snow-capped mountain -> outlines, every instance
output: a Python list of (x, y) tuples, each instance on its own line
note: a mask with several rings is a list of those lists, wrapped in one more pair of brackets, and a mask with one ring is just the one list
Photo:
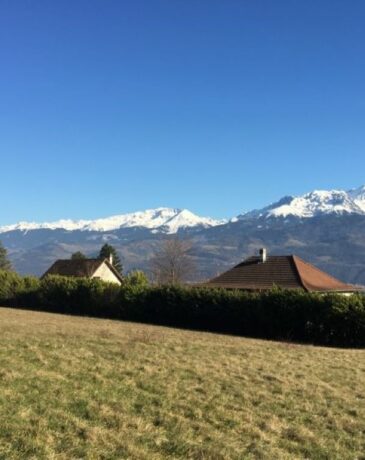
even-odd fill
[(206, 228), (216, 226), (224, 223), (226, 221), (203, 217), (198, 216), (186, 209), (162, 208), (152, 209), (144, 211), (119, 215), (93, 220), (70, 220), (66, 219), (53, 222), (40, 223), (30, 222), (20, 222), (16, 224), (0, 227), (0, 233), (8, 232), (18, 230), (25, 232), (30, 230), (47, 229), (52, 230), (61, 229), (69, 231), (94, 231), (103, 232), (126, 228), (140, 227), (156, 231), (170, 234), (175, 233), (182, 229), (194, 227), (201, 227)]
[(290, 215), (304, 218), (313, 217), (320, 214), (332, 214), (355, 213), (363, 213), (362, 209), (350, 197), (348, 193), (344, 191), (332, 190), (334, 191), (314, 191), (299, 197), (293, 198), (290, 203), (284, 204), (268, 211), (268, 216), (275, 217), (286, 217)]
[(88, 257), (95, 257), (104, 243), (109, 241), (116, 249), (122, 260), (126, 272), (135, 269), (149, 270), (149, 260), (167, 237), (178, 232), (192, 243), (198, 271), (193, 280), (206, 279), (230, 267), (256, 252), (258, 247), (266, 247), (271, 254), (297, 254), (344, 281), (365, 285), (365, 186), (350, 190), (314, 191), (298, 197), (286, 196), (279, 201), (261, 209), (252, 211), (227, 221), (198, 216), (185, 209), (161, 208), (91, 220), (61, 220), (56, 222), (40, 223), (24, 222), (0, 228), (0, 240), (6, 248), (15, 269), (21, 273), (42, 275), (55, 260), (69, 258), (75, 251), (81, 251)]
[(279, 217), (286, 218), (290, 216), (300, 218), (308, 218), (328, 214), (365, 214), (365, 186), (347, 191), (337, 190), (316, 190), (298, 197), (288, 196), (283, 198), (279, 201), (264, 208), (246, 213), (238, 217), (238, 219), (245, 219), (262, 217), (271, 218)]
[[(18, 230), (24, 232), (43, 229), (53, 230), (106, 232), (120, 229), (135, 228), (142, 228), (150, 230), (154, 233), (160, 233), (173, 234), (185, 229), (202, 228), (210, 228), (227, 223), (228, 221), (199, 216), (186, 209), (160, 207), (153, 209), (92, 220), (76, 220), (64, 219), (52, 222), (39, 223), (33, 222), (24, 222), (0, 227), (0, 233), (10, 232)], [(365, 215), (365, 185), (348, 191), (336, 190), (327, 191), (323, 190), (316, 190), (298, 197), (287, 196), (278, 201), (263, 208), (245, 213), (231, 219), (231, 224), (240, 220), (260, 218), (285, 218), (289, 217), (308, 218), (320, 215), (333, 214), (358, 214)]]
[(349, 196), (360, 209), (365, 212), (365, 185), (362, 186), (356, 189), (349, 190), (348, 193)]

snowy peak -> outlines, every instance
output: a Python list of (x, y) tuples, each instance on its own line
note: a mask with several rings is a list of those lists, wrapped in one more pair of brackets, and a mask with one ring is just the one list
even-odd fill
[(279, 217), (286, 217), (290, 215), (304, 218), (313, 217), (320, 214), (330, 214), (357, 213), (361, 213), (361, 210), (348, 195), (346, 192), (334, 190), (335, 191), (314, 191), (299, 197), (293, 198), (290, 203), (283, 205), (269, 211), (268, 216)]
[(164, 225), (168, 233), (176, 233), (179, 229), (183, 228), (192, 227), (200, 227), (202, 226), (206, 228), (211, 227), (225, 223), (225, 220), (216, 220), (211, 218), (201, 217), (198, 216), (186, 209), (182, 210), (178, 210), (176, 214), (166, 221)]
[(2, 233), (16, 230), (25, 231), (41, 229), (51, 229), (49, 230), (61, 229), (69, 231), (95, 231), (102, 232), (116, 230), (122, 228), (128, 228), (139, 227), (165, 233), (176, 233), (181, 229), (193, 227), (202, 227), (206, 228), (222, 224), (224, 221), (204, 217), (200, 217), (185, 209), (164, 208), (160, 208), (114, 216), (93, 220), (61, 220), (53, 222), (40, 223), (30, 222), (22, 222), (12, 225), (0, 227), (0, 233)]
[(365, 185), (362, 186), (356, 189), (349, 190), (348, 193), (349, 196), (360, 209), (364, 212), (365, 212)]
[(253, 218), (258, 218), (264, 216), (268, 216), (271, 211), (289, 204), (294, 200), (294, 196), (285, 196), (278, 201), (267, 206), (261, 209), (255, 209), (253, 210), (240, 215), (230, 220), (232, 221), (230, 222), (234, 222), (238, 220), (245, 220)]
[(254, 217), (279, 217), (286, 218), (290, 216), (300, 218), (308, 218), (320, 215), (329, 214), (365, 214), (365, 186), (348, 191), (336, 190), (316, 190), (298, 197), (286, 197), (275, 203), (260, 210), (256, 210), (241, 217), (241, 218)]

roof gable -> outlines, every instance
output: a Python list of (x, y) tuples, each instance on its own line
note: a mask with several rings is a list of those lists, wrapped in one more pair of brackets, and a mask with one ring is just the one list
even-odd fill
[(43, 278), (48, 275), (72, 276), (75, 277), (84, 277), (91, 278), (103, 263), (112, 271), (115, 276), (121, 283), (122, 277), (112, 264), (106, 259), (59, 259), (46, 271), (42, 277)]
[(118, 280), (121, 282), (123, 281), (123, 277), (122, 276), (119, 272), (115, 267), (114, 265), (110, 263), (108, 259), (104, 259), (103, 261), (105, 264)]

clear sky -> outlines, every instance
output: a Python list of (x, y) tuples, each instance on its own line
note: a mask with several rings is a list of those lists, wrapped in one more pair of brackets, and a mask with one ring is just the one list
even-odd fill
[(361, 0), (128, 0), (1, 0), (0, 5), (0, 143), (1, 191), (0, 225), (25, 220), (47, 221), (62, 218), (94, 218), (160, 206), (187, 208), (201, 215), (224, 217), (267, 204), (287, 194), (299, 194), (318, 188), (350, 188), (365, 184), (365, 2)]

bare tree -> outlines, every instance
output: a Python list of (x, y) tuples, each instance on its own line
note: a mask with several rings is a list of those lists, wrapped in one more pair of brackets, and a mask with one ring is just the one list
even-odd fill
[(150, 267), (154, 281), (159, 284), (177, 284), (186, 280), (194, 273), (195, 269), (194, 263), (191, 256), (189, 253), (192, 247), (191, 242), (177, 238), (168, 239), (163, 242), (161, 247), (150, 260)]

